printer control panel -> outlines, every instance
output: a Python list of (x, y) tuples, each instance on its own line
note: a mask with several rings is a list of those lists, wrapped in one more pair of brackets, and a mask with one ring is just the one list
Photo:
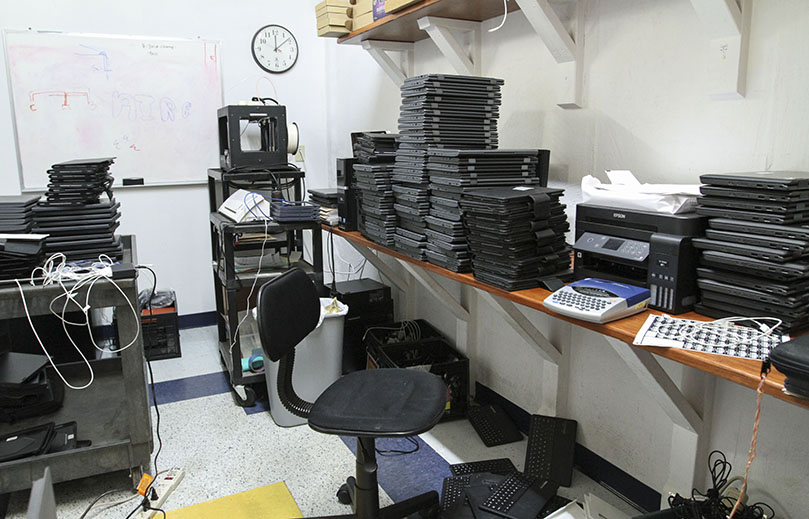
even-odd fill
[(640, 241), (587, 232), (584, 232), (576, 242), (574, 248), (578, 250), (588, 251), (624, 259), (641, 262), (645, 261), (649, 255), (650, 249), (649, 243)]

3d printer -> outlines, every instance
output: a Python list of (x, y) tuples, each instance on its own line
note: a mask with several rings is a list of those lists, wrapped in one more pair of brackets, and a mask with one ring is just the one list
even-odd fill
[[(219, 127), (220, 168), (227, 171), (236, 168), (266, 168), (289, 164), (288, 155), (297, 153), (299, 145), (298, 127), (295, 123), (287, 125), (286, 108), (280, 105), (231, 105), (220, 108), (217, 112)], [(245, 132), (250, 125), (257, 125), (260, 141), (257, 147), (251, 148)]]

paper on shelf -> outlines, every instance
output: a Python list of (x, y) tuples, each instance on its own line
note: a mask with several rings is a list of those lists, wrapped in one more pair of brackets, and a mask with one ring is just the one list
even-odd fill
[(698, 184), (641, 184), (629, 170), (609, 170), (605, 172), (612, 183), (606, 184), (591, 175), (584, 176), (581, 186), (582, 190), (583, 202), (610, 207), (648, 211), (669, 214), (678, 214), (693, 211), (696, 207), (696, 199), (700, 193)]

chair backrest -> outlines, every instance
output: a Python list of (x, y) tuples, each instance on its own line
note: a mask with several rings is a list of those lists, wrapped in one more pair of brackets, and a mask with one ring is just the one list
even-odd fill
[(302, 270), (294, 268), (260, 287), (257, 299), (257, 322), (260, 339), (266, 355), (273, 361), (277, 361), (286, 355), (317, 326), (320, 314), (320, 306), (318, 294), (315, 285)]

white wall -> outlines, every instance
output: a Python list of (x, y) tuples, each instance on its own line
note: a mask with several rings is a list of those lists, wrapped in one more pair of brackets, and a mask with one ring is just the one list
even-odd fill
[[(809, 104), (806, 86), (809, 82), (809, 3), (804, 0), (754, 1), (747, 95), (743, 101), (709, 101), (707, 34), (688, 0), (587, 0), (584, 109), (568, 111), (557, 108), (558, 74), (556, 63), (519, 11), (511, 14), (505, 27), (496, 33), (485, 32), (501, 20), (497, 19), (483, 23), (482, 74), (506, 79), (500, 122), (501, 148), (538, 147), (551, 149), (551, 184), (565, 187), (570, 218), (580, 197), (578, 186), (584, 174), (603, 176), (604, 169), (632, 169), (643, 181), (695, 183), (701, 173), (780, 169), (809, 170), (809, 127), (805, 122)], [(527, 316), (570, 355), (570, 373), (562, 413), (580, 421), (580, 442), (660, 492), (668, 476), (671, 423), (603, 338), (592, 332), (565, 324), (536, 311), (524, 310)], [(809, 430), (808, 411), (765, 396), (758, 455), (751, 471), (751, 495), (774, 505), (779, 516), (804, 517), (809, 504), (806, 488), (806, 469), (809, 453), (804, 431)], [(341, 73), (354, 79), (329, 90), (330, 150), (348, 151), (339, 144), (350, 130), (395, 127), (399, 101), (396, 87), (358, 47), (335, 46), (327, 49), (329, 75)], [(540, 408), (542, 372), (539, 354), (499, 319), (497, 313), (480, 298), (476, 302), (477, 331), (467, 348), (475, 378), (534, 413)], [(752, 430), (755, 391), (718, 379), (706, 422), (711, 424), (709, 447), (725, 451), (738, 474), (743, 470)], [(451, 313), (423, 289), (409, 293), (411, 317), (427, 318), (452, 337), (456, 337), (456, 323)], [(703, 406), (699, 392), (712, 380), (699, 372), (664, 360), (663, 366), (700, 410)], [(416, 73), (455, 72), (428, 39), (416, 45)], [(476, 297), (474, 291), (463, 289), (464, 301)], [(459, 288), (441, 280), (447, 289), (456, 294)]]
[[(287, 106), (288, 119), (300, 123), (301, 143), (305, 146), (308, 185), (327, 185), (327, 166), (333, 162), (327, 153), (326, 114), (325, 47), (332, 42), (316, 38), (314, 10), (315, 1), (281, 0), (226, 2), (207, 0), (165, 2), (148, 0), (131, 3), (94, 0), (79, 2), (35, 0), (27, 2), (3, 2), (0, 6), (0, 27), (14, 29), (56, 30), (78, 32), (217, 39), (222, 41), (222, 68), (225, 105), (255, 96), (272, 97)], [(202, 184), (198, 186), (118, 189), (115, 196), (121, 201), (122, 223), (119, 232), (136, 234), (138, 242), (139, 261), (155, 266), (161, 287), (177, 290), (180, 314), (189, 314), (215, 310), (211, 269), (207, 188)], [(280, 24), (291, 30), (298, 40), (301, 55), (293, 70), (281, 75), (268, 75), (254, 63), (250, 50), (252, 36), (260, 27), (271, 23)], [(1, 194), (12, 194), (20, 191), (12, 126), (4, 55), (0, 55), (0, 134)], [(206, 171), (199, 171), (199, 181), (206, 181)], [(155, 164), (157, 168), (171, 165)], [(215, 125), (215, 113), (210, 119)]]

